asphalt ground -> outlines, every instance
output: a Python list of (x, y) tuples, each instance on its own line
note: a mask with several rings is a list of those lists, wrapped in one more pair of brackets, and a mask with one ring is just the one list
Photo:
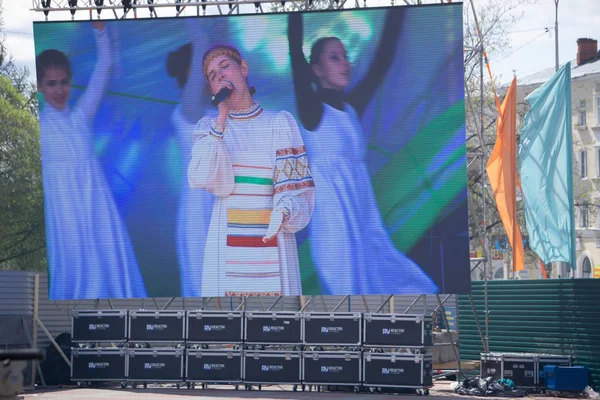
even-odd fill
[[(381, 394), (342, 392), (317, 392), (306, 389), (303, 393), (299, 387), (295, 393), (292, 386), (263, 386), (260, 391), (255, 387), (250, 391), (245, 390), (242, 385), (237, 391), (231, 386), (209, 386), (205, 389), (198, 387), (194, 389), (188, 389), (184, 387), (178, 389), (173, 385), (149, 385), (145, 389), (141, 387), (134, 389), (129, 387), (125, 389), (113, 387), (89, 388), (37, 389), (26, 391), (21, 395), (23, 399), (32, 400), (68, 400), (72, 399), (85, 400), (108, 399), (114, 400), (147, 399), (179, 400), (184, 399), (206, 400), (211, 399), (225, 399), (240, 400), (244, 399), (265, 400), (322, 400), (337, 399), (360, 400), (378, 400), (421, 397), (414, 393), (388, 394)], [(464, 396), (453, 393), (449, 381), (437, 381), (431, 389), (429, 396), (423, 397), (431, 400), (457, 398), (470, 398), (475, 399), (484, 397)], [(555, 395), (541, 394), (528, 394), (525, 399), (545, 400), (556, 399)], [(506, 397), (485, 397), (485, 399), (506, 399)], [(582, 397), (573, 395), (569, 398)]]

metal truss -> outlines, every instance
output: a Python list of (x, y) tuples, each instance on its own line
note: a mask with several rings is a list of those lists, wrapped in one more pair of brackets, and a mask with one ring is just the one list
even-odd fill
[[(88, 10), (91, 19), (93, 13), (99, 19), (103, 10), (111, 12), (115, 19), (136, 18), (138, 10), (147, 10), (151, 17), (178, 17), (187, 9), (196, 9), (196, 15), (206, 15), (207, 9), (222, 15), (238, 13), (249, 13), (240, 10), (241, 6), (254, 6), (255, 13), (264, 13), (263, 4), (276, 4), (284, 6), (292, 4), (294, 10), (310, 10), (314, 0), (32, 0), (32, 6), (31, 11), (44, 13), (47, 20), (50, 13), (61, 12), (70, 12), (72, 19), (77, 11), (83, 12)], [(362, 7), (356, 0), (354, 4), (345, 5), (349, 0), (330, 0), (329, 9), (354, 8)], [(156, 12), (161, 9), (171, 11), (167, 14)], [(253, 9), (246, 7), (246, 11)], [(408, 5), (408, 0), (404, 0)]]
[[(151, 18), (181, 16), (185, 9), (196, 9), (196, 15), (206, 15), (208, 9), (210, 14), (218, 13), (222, 15), (253, 12), (251, 7), (244, 7), (245, 11), (240, 10), (241, 6), (254, 6), (254, 13), (264, 13), (263, 4), (276, 4), (282, 6), (278, 11), (287, 6), (294, 10), (312, 10), (313, 0), (32, 0), (31, 11), (44, 13), (47, 21), (50, 13), (63, 12), (70, 12), (72, 20), (77, 11), (83, 12), (88, 11), (91, 20), (94, 16), (99, 19), (101, 15), (107, 16), (100, 13), (104, 10), (110, 12), (115, 19), (136, 18), (138, 10), (148, 11)], [(357, 0), (329, 0), (329, 9), (356, 8), (367, 8), (367, 0), (362, 0), (362, 4)], [(405, 5), (420, 4), (417, 0), (402, 0)], [(161, 9), (171, 11), (167, 14), (156, 12)], [(389, 0), (391, 6), (395, 5), (393, 0)]]

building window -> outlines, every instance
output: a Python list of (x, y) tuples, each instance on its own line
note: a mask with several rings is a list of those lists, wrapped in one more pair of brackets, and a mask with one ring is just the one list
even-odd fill
[(580, 207), (580, 227), (585, 228), (589, 227), (589, 213), (588, 206), (589, 205), (585, 204)]
[(581, 151), (580, 152), (580, 175), (582, 179), (587, 177), (587, 153), (585, 150)]
[(600, 126), (600, 93), (596, 93), (596, 125), (599, 126)]
[(578, 125), (581, 126), (586, 126), (586, 100), (581, 100), (579, 106), (579, 118)]
[(585, 257), (582, 264), (582, 273), (581, 277), (584, 278), (592, 278), (592, 271), (591, 262), (589, 258), (590, 257)]
[(597, 164), (597, 177), (600, 178), (600, 148), (598, 149), (596, 149), (597, 157), (596, 156)]
[(559, 270), (560, 272), (558, 277), (563, 279), (567, 279), (571, 277), (572, 275), (572, 270), (567, 262), (559, 262), (560, 267)]
[(504, 272), (503, 268), (498, 268), (494, 274), (494, 279), (501, 280), (505, 279), (504, 278)]
[(596, 83), (595, 86), (594, 90), (594, 94), (596, 105), (596, 125), (600, 127), (600, 83)]

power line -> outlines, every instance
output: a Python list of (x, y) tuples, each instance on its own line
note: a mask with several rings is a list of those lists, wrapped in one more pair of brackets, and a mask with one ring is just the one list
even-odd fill
[(545, 31), (540, 34), (529, 41), (525, 43), (504, 57), (500, 60), (498, 60), (498, 62), (506, 59), (524, 47), (530, 44), (541, 37), (545, 34), (550, 32), (551, 28), (545, 28)]
[(2, 30), (4, 31), (0, 31), (0, 33), (5, 33), (15, 35), (32, 36), (33, 36), (33, 33), (25, 32), (14, 31), (8, 30)]
[(521, 30), (513, 30), (508, 32), (511, 33), (517, 33), (532, 32), (539, 31), (543, 30), (546, 31), (554, 29), (553, 27), (543, 27), (541, 28), (536, 28)]

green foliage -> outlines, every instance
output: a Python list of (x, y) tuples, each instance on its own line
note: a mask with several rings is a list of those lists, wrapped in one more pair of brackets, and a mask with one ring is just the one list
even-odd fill
[(29, 100), (14, 87), (10, 79), (5, 76), (0, 76), (0, 146), (0, 217), (0, 269), (9, 270), (42, 270), (46, 269), (42, 179), (40, 149), (39, 122), (31, 111)]
[(17, 66), (4, 45), (2, 10), (0, 1), (0, 184), (0, 270), (31, 270), (42, 271), (46, 269), (44, 217), (39, 123), (37, 119), (37, 100), (36, 87), (30, 80), (27, 68)]
[(0, 75), (0, 149), (0, 216), (0, 269), (17, 270), (42, 270), (46, 269), (42, 179), (40, 147), (39, 124), (35, 116), (30, 111), (28, 99), (15, 88), (7, 77)]

